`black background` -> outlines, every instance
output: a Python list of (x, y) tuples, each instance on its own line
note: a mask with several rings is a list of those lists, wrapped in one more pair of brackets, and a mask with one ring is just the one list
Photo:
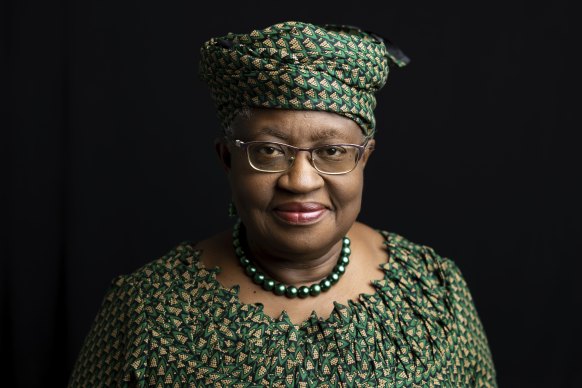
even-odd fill
[(575, 36), (573, 11), (567, 1), (407, 2), (258, 2), (197, 4), (193, 1), (57, 1), (11, 0), (0, 5), (2, 44), (2, 89), (8, 97), (2, 107), (0, 217), (1, 221), (0, 348), (7, 360), (0, 363), (0, 381), (20, 386), (65, 385), (78, 352), (111, 279), (158, 257), (183, 240), (199, 240), (232, 224), (227, 215), (228, 185), (212, 148), (218, 125), (206, 86), (197, 77), (199, 48), (209, 37), (250, 30), (289, 20), (357, 25), (392, 39), (413, 60), (407, 68), (392, 70), (386, 87), (379, 93), (377, 148), (367, 169), (361, 221), (433, 247), (439, 254), (452, 258), (464, 272), (488, 335), (501, 387), (579, 387), (581, 337), (580, 246), (581, 223), (580, 154), (574, 135), (579, 129), (579, 91), (574, 82), (580, 44)]

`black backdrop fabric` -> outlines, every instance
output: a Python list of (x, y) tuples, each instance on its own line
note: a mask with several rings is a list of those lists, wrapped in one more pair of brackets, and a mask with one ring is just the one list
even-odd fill
[(117, 275), (131, 272), (185, 240), (198, 240), (232, 225), (227, 215), (228, 187), (212, 146), (218, 127), (207, 87), (196, 77), (199, 48), (207, 38), (232, 32), (245, 32), (287, 20), (358, 25), (391, 39), (412, 58), (410, 66), (394, 70), (379, 96), (377, 148), (366, 171), (365, 193), (360, 220), (432, 247), (456, 262), (464, 273), (488, 335), (501, 387), (580, 387), (581, 301), (579, 280), (581, 254), (580, 153), (574, 134), (580, 129), (577, 78), (579, 42), (575, 39), (573, 10), (567, 1), (439, 2), (261, 2), (197, 4), (193, 1), (60, 1), (10, 0), (2, 2), (2, 91), (6, 98), (1, 126), (1, 220), (0, 349), (7, 359), (0, 363), (0, 381), (19, 386), (65, 385), (73, 364), (110, 281)]

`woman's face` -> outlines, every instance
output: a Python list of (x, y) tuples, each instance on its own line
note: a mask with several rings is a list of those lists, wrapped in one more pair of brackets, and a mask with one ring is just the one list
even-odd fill
[[(293, 166), (285, 172), (271, 173), (257, 171), (250, 166), (245, 152), (232, 144), (219, 144), (217, 149), (224, 162), (238, 214), (246, 228), (250, 244), (274, 255), (308, 255), (327, 250), (347, 233), (360, 212), (363, 186), (363, 171), (372, 149), (367, 148), (355, 169), (344, 175), (328, 175), (319, 173), (311, 164), (309, 152), (298, 152)], [(233, 140), (252, 141), (273, 141), (306, 148), (320, 145), (343, 143), (363, 145), (364, 136), (360, 128), (354, 121), (339, 115), (327, 112), (272, 109), (254, 109), (249, 118), (238, 117), (232, 124)], [(230, 152), (230, 163), (226, 161)], [(367, 145), (373, 146), (373, 139)]]

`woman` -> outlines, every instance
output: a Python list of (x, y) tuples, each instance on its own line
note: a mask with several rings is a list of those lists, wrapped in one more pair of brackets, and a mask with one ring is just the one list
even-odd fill
[(405, 65), (407, 58), (376, 35), (352, 27), (286, 22), (244, 34), (231, 34), (210, 40), (202, 47), (201, 77), (208, 82), (225, 133), (216, 143), (216, 150), (232, 189), (231, 214), (236, 217), (234, 228), (196, 243), (182, 243), (163, 257), (130, 274), (116, 279), (108, 292), (75, 366), (70, 385), (324, 386), (496, 386), (495, 373), (486, 338), (463, 277), (452, 261), (441, 257), (429, 247), (414, 243), (397, 234), (378, 230), (356, 221), (361, 205), (365, 167), (374, 149), (374, 94), (385, 84), (390, 63)]

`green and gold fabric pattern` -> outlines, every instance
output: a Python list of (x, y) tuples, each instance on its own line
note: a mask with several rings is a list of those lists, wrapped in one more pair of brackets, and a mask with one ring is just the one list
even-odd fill
[(362, 295), (346, 304), (336, 303), (330, 317), (319, 317), (315, 312), (301, 324), (294, 324), (286, 311), (277, 318), (266, 315), (261, 304), (244, 304), (238, 297), (240, 287), (225, 288), (216, 278), (219, 268), (206, 268), (200, 260), (204, 252), (194, 249), (194, 243), (181, 243), (169, 253), (129, 275), (120, 276), (113, 281), (83, 346), (69, 382), (69, 387), (115, 386), (120, 387), (368, 387), (496, 387), (496, 373), (485, 333), (464, 278), (454, 262), (437, 254), (432, 248), (410, 241), (398, 234), (381, 230), (389, 258), (381, 267), (384, 278), (372, 281), (376, 292)]
[(318, 26), (313, 24), (293, 21), (273, 25), (261, 30), (255, 30), (247, 34), (228, 33), (224, 36), (210, 39), (202, 46), (199, 72), (202, 79), (208, 83), (222, 126), (226, 129), (243, 106), (254, 107), (328, 111), (337, 113), (355, 121), (366, 135), (373, 135), (376, 123), (373, 112), (376, 106), (375, 94), (386, 84), (390, 63), (403, 67), (409, 59), (398, 55), (399, 51), (389, 50), (382, 38), (354, 27), (333, 25)]

